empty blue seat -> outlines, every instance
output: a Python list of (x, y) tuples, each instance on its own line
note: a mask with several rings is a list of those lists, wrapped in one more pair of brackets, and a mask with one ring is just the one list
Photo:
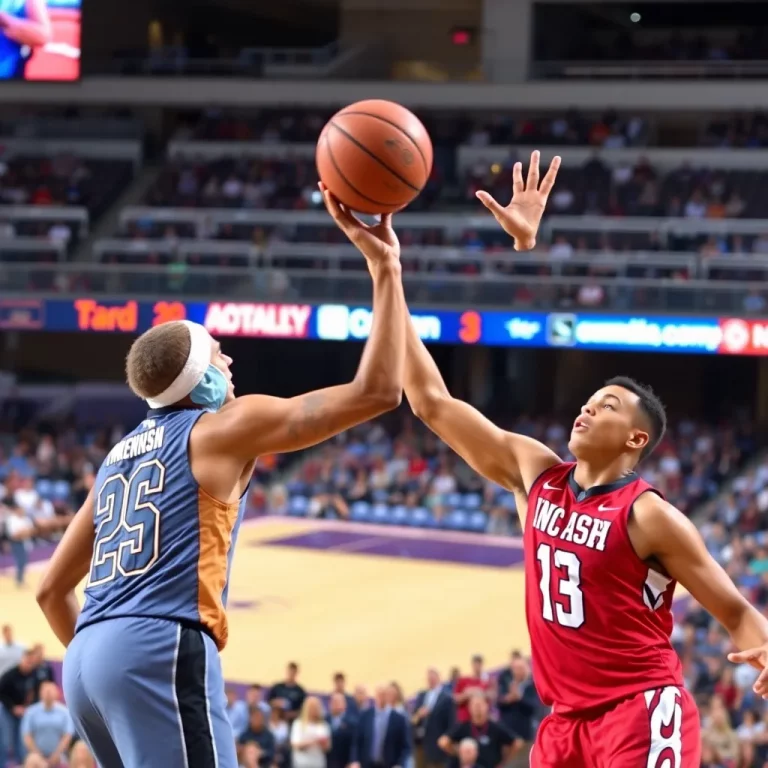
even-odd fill
[(436, 521), (433, 514), (426, 508), (420, 507), (413, 510), (411, 517), (413, 524), (418, 527), (431, 528), (436, 526)]
[(450, 508), (456, 508), (461, 506), (462, 498), (461, 494), (454, 492), (446, 495), (445, 500), (446, 505)]
[(368, 522), (371, 518), (371, 506), (368, 502), (362, 501), (358, 501), (353, 503), (350, 509), (351, 517), (352, 520), (360, 522)]
[(69, 500), (70, 494), (70, 484), (63, 480), (58, 480), (53, 483), (52, 494), (52, 500), (64, 502)]
[(469, 521), (469, 516), (465, 510), (461, 509), (455, 509), (448, 513), (442, 520), (442, 527), (446, 528), (450, 530), (455, 530), (459, 531), (464, 530), (468, 527)]
[(409, 522), (409, 513), (407, 508), (403, 505), (397, 505), (391, 508), (392, 523), (396, 525), (407, 525)]
[(46, 479), (41, 479), (36, 482), (35, 486), (39, 495), (44, 499), (50, 500), (53, 496), (53, 484), (50, 480)]
[(289, 505), (289, 516), (304, 517), (307, 513), (309, 503), (307, 498), (302, 495), (295, 495), (290, 498)]
[(474, 511), (469, 515), (468, 530), (475, 532), (484, 532), (487, 530), (488, 522), (488, 517), (485, 512), (479, 511)]
[(468, 510), (474, 510), (478, 509), (481, 505), (482, 499), (481, 495), (477, 493), (468, 493), (463, 496), (462, 503), (463, 507)]
[(393, 520), (392, 514), (389, 506), (380, 502), (379, 504), (374, 504), (372, 512), (372, 522), (380, 524), (391, 524)]

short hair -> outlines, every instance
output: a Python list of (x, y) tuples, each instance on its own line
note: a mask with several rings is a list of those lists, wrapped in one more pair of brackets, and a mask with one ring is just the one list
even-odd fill
[(293, 671), (297, 672), (299, 668), (297, 663), (295, 662), (289, 662), (287, 666)]
[(128, 384), (133, 392), (142, 399), (152, 398), (165, 391), (177, 377), (186, 363), (190, 353), (191, 339), (189, 330), (182, 322), (169, 322), (152, 328), (133, 341), (126, 360), (126, 376)]
[(639, 409), (648, 422), (649, 428), (649, 441), (640, 454), (641, 461), (653, 452), (665, 434), (667, 423), (666, 411), (662, 402), (650, 386), (644, 385), (629, 377), (623, 376), (616, 376), (605, 382), (605, 386), (617, 386), (631, 392), (637, 396), (639, 401)]

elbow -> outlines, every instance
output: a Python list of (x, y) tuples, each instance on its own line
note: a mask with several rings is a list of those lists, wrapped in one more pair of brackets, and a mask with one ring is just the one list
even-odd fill
[(401, 404), (403, 394), (402, 387), (389, 385), (378, 385), (363, 388), (363, 398), (369, 405), (372, 413), (372, 417), (395, 409)]
[(45, 607), (61, 597), (60, 591), (56, 589), (55, 582), (46, 575), (40, 582), (36, 590), (35, 599), (42, 610), (45, 611)]
[(417, 418), (426, 424), (429, 425), (432, 420), (436, 418), (438, 412), (441, 406), (451, 396), (446, 394), (435, 391), (427, 390), (414, 395), (409, 394), (409, 401), (412, 411)]

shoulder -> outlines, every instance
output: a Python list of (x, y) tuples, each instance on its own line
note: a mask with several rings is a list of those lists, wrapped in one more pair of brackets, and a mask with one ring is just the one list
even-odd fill
[(628, 528), (631, 540), (637, 554), (642, 559), (666, 552), (674, 548), (684, 541), (690, 541), (691, 531), (695, 529), (692, 523), (678, 509), (654, 492), (650, 490), (641, 494), (632, 505)]
[(639, 495), (632, 504), (632, 515), (636, 525), (642, 529), (652, 532), (660, 528), (663, 530), (687, 520), (681, 512), (652, 489), (648, 488)]

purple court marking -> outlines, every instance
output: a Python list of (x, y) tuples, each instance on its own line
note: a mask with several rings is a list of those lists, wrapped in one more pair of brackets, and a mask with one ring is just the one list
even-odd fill
[(363, 554), (494, 567), (507, 567), (520, 564), (523, 560), (523, 550), (498, 546), (484, 542), (479, 535), (477, 544), (463, 543), (430, 539), (408, 539), (394, 535), (380, 534), (365, 536), (352, 532), (326, 530), (300, 534), (251, 544), (254, 546), (280, 546), (353, 553), (358, 552)]

